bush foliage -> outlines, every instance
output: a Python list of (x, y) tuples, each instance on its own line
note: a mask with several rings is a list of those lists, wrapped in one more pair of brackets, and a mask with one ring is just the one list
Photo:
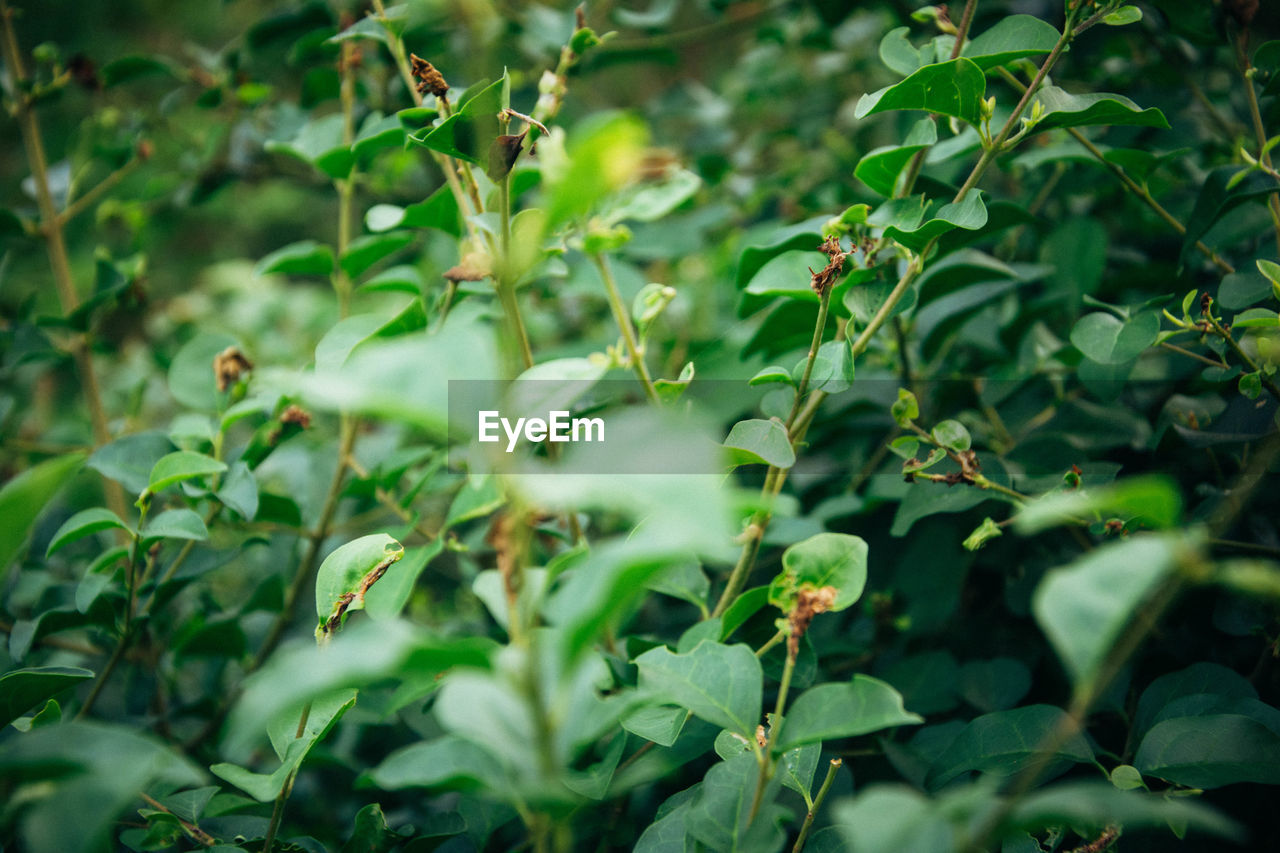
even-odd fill
[[(782, 0), (617, 3), (361, 2), (14, 4), (1, 0), (6, 140), (2, 153), (0, 387), (0, 628), (0, 848), (45, 853), (106, 850), (1009, 852), (1276, 849), (1269, 807), (1280, 777), (1280, 436), (1280, 176), (1273, 160), (1280, 90), (1276, 11), (1251, 0), (1045, 0), (929, 5)], [(513, 419), (564, 411), (605, 440), (558, 443), (508, 425), (486, 444), (475, 412), (500, 409)]]

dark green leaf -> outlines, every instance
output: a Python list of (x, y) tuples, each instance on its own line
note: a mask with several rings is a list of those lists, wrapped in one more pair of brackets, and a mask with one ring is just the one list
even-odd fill
[(156, 462), (151, 472), (147, 489), (152, 493), (157, 493), (171, 485), (190, 479), (221, 473), (227, 470), (225, 463), (206, 455), (190, 451), (176, 451), (165, 456)]
[(861, 595), (866, 583), (867, 543), (859, 537), (840, 533), (821, 533), (788, 547), (782, 557), (782, 570), (769, 587), (769, 603), (787, 613), (794, 607), (796, 594), (802, 589), (818, 589), (828, 586), (835, 587), (836, 595), (830, 610), (835, 611), (843, 610), (856, 602)]
[(7, 482), (0, 490), (0, 518), (5, 520), (0, 526), (0, 567), (7, 568), (17, 556), (40, 512), (67, 480), (71, 478), (85, 461), (84, 453), (70, 453), (41, 463), (26, 470)]
[(60, 526), (53, 536), (46, 551), (47, 557), (69, 543), (99, 531), (113, 528), (126, 530), (132, 533), (131, 528), (110, 510), (98, 507), (84, 510), (75, 514)]
[(330, 246), (311, 240), (304, 240), (284, 247), (263, 258), (255, 268), (255, 275), (278, 274), (330, 276), (334, 269), (334, 254)]
[(902, 696), (890, 684), (859, 673), (851, 683), (817, 685), (801, 694), (787, 712), (775, 749), (780, 752), (811, 743), (866, 734), (901, 725), (918, 725), (925, 719), (904, 709)]
[(680, 705), (709, 722), (753, 739), (761, 714), (762, 673), (759, 662), (750, 647), (741, 644), (730, 646), (705, 641), (688, 654), (677, 655), (662, 647), (653, 649), (635, 659), (639, 669), (641, 690), (655, 698)]
[[(1033, 705), (984, 715), (970, 722), (945, 751), (938, 757), (929, 771), (925, 784), (933, 791), (966, 773), (974, 770), (1006, 776), (1021, 771), (1043, 756), (1043, 751), (1050, 738), (1067, 724), (1065, 713), (1057, 707), (1046, 705)], [(1056, 746), (1050, 757), (1055, 762), (1094, 762), (1093, 751), (1081, 734), (1077, 733)]]
[(9, 671), (0, 676), (0, 728), (5, 727), (31, 708), (94, 676), (92, 671), (75, 667), (46, 666)]
[(730, 451), (729, 457), (734, 465), (762, 463), (786, 469), (795, 463), (795, 454), (785, 427), (776, 420), (751, 419), (735, 423), (723, 445)]
[(1007, 64), (1018, 59), (1050, 53), (1060, 36), (1059, 32), (1049, 23), (1030, 15), (1017, 14), (1002, 18), (996, 25), (976, 36), (963, 50), (962, 55), (972, 60), (984, 70)]
[(141, 531), (141, 536), (144, 543), (166, 538), (202, 541), (208, 538), (208, 531), (202, 518), (190, 509), (180, 508), (165, 511), (148, 521)]
[(975, 126), (981, 121), (981, 103), (985, 93), (985, 76), (980, 66), (964, 57), (924, 66), (897, 84), (861, 97), (855, 109), (855, 118), (861, 118), (891, 110), (921, 110), (960, 118)]

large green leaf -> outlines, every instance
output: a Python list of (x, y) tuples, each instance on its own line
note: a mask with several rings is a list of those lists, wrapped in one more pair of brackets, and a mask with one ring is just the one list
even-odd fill
[(867, 572), (867, 543), (859, 537), (840, 533), (821, 533), (788, 547), (782, 556), (782, 570), (775, 578), (769, 587), (769, 602), (787, 613), (794, 607), (796, 596), (801, 589), (818, 589), (829, 586), (836, 588), (836, 595), (830, 611), (844, 610), (858, 600), (866, 584)]
[(1098, 548), (1070, 565), (1051, 570), (1036, 589), (1032, 604), (1035, 617), (1077, 685), (1089, 684), (1100, 665), (1137, 609), (1174, 569), (1179, 549), (1186, 546), (1178, 534), (1136, 535), (1123, 541)]
[(1160, 317), (1156, 312), (1148, 311), (1124, 321), (1109, 312), (1099, 311), (1084, 315), (1071, 330), (1071, 343), (1092, 360), (1101, 364), (1123, 364), (1135, 359), (1155, 343), (1160, 331)]
[(76, 667), (44, 666), (11, 671), (0, 675), (0, 728), (5, 727), (29, 709), (94, 676), (92, 671)]
[(501, 759), (473, 742), (453, 735), (447, 735), (430, 741), (415, 743), (391, 753), (376, 767), (366, 773), (364, 778), (383, 790), (395, 790), (410, 788), (469, 790), (487, 787), (500, 790), (504, 778)]
[(978, 35), (962, 50), (962, 56), (969, 58), (985, 71), (1021, 58), (1046, 54), (1051, 51), (1061, 35), (1053, 26), (1041, 19), (1030, 15), (1018, 14), (1004, 17), (994, 26)]
[(981, 67), (972, 60), (962, 57), (957, 59), (924, 66), (900, 82), (860, 98), (855, 109), (855, 118), (861, 118), (892, 110), (921, 110), (962, 119), (975, 126), (981, 121), (981, 105), (985, 92), (985, 76)]
[(972, 191), (961, 202), (949, 202), (938, 207), (923, 222), (909, 223), (897, 222), (885, 228), (885, 235), (915, 251), (920, 251), (932, 240), (957, 228), (972, 231), (980, 229), (986, 225), (988, 217), (981, 191)]
[(156, 462), (151, 471), (147, 491), (154, 494), (159, 492), (171, 485), (190, 479), (221, 473), (227, 470), (226, 464), (206, 455), (190, 451), (176, 451), (165, 456)]
[[(707, 772), (685, 819), (688, 833), (708, 849), (720, 853), (771, 853), (782, 849), (786, 837), (780, 825), (789, 812), (773, 802), (781, 782), (777, 775), (767, 784), (757, 805), (755, 795), (761, 769), (753, 755), (743, 754), (716, 765)], [(758, 806), (753, 816), (752, 805)]]
[(1056, 739), (1059, 729), (1069, 724), (1066, 714), (1059, 708), (1047, 705), (1033, 705), (984, 715), (970, 722), (934, 762), (926, 778), (926, 785), (931, 789), (937, 789), (971, 770), (1006, 775), (1021, 771), (1043, 756), (1043, 750), (1053, 742), (1055, 749), (1049, 757), (1056, 762), (1094, 762), (1093, 751), (1082, 735), (1076, 733), (1059, 744)]
[(1044, 113), (1035, 126), (1037, 131), (1062, 128), (1103, 125), (1124, 125), (1168, 129), (1169, 125), (1162, 112), (1155, 108), (1143, 109), (1124, 96), (1104, 93), (1073, 95), (1055, 86), (1048, 85), (1040, 89), (1035, 98), (1042, 106)]
[(1107, 826), (1142, 827), (1191, 827), (1229, 838), (1241, 839), (1240, 826), (1209, 807), (1185, 797), (1173, 797), (1130, 790), (1117, 790), (1110, 782), (1071, 782), (1044, 788), (1030, 793), (1015, 806), (1008, 820), (1008, 826), (1035, 832), (1066, 825), (1079, 829), (1091, 829), (1098, 833)]
[(641, 690), (659, 700), (674, 703), (686, 708), (702, 719), (753, 739), (761, 716), (761, 696), (763, 676), (759, 661), (749, 646), (741, 644), (730, 646), (705, 640), (689, 653), (681, 655), (674, 654), (664, 647), (652, 649), (635, 659), (639, 669)]
[(485, 88), (467, 101), (452, 115), (438, 126), (417, 134), (410, 134), (409, 139), (428, 148), (479, 166), (485, 166), (491, 145), (500, 133), (498, 113), (509, 104), (510, 81), (505, 73), (503, 77)]
[(1212, 788), (1243, 782), (1280, 785), (1280, 731), (1249, 716), (1221, 713), (1167, 719), (1154, 725), (1143, 739), (1134, 758), (1134, 764), (1144, 775), (1157, 777), (1176, 784), (1199, 788)]
[(7, 568), (18, 554), (39, 514), (66, 481), (71, 478), (85, 461), (85, 453), (71, 453), (42, 462), (22, 472), (0, 488), (0, 519), (4, 520), (0, 527), (0, 569)]
[(98, 507), (84, 510), (75, 514), (60, 526), (53, 536), (46, 551), (46, 557), (70, 543), (93, 533), (109, 529), (122, 529), (132, 532), (128, 525), (108, 509)]
[(805, 744), (865, 734), (900, 725), (916, 725), (924, 722), (924, 718), (904, 709), (902, 696), (890, 685), (873, 677), (857, 674), (851, 683), (817, 685), (801, 694), (787, 712), (775, 747), (777, 751), (786, 751)]

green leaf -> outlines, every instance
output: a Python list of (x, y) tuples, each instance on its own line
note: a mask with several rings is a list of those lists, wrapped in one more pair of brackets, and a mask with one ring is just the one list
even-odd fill
[(1048, 85), (1041, 88), (1034, 98), (1042, 105), (1043, 115), (1034, 127), (1038, 131), (1062, 128), (1093, 126), (1136, 126), (1169, 129), (1169, 125), (1162, 112), (1155, 108), (1143, 109), (1124, 96), (1106, 93), (1073, 95), (1055, 86)]
[(225, 463), (203, 454), (190, 451), (176, 451), (163, 457), (155, 463), (150, 474), (147, 491), (154, 494), (171, 485), (190, 479), (221, 473), (227, 470)]
[(1030, 793), (1013, 808), (1009, 822), (1012, 827), (1036, 831), (1064, 825), (1097, 832), (1108, 826), (1140, 827), (1191, 826), (1217, 835), (1239, 839), (1242, 828), (1213, 809), (1187, 799), (1134, 791), (1120, 791), (1107, 782), (1071, 782), (1044, 788)]
[(1001, 527), (991, 517), (986, 517), (978, 528), (974, 529), (962, 544), (965, 550), (972, 551), (979, 550), (988, 542), (1003, 535)]
[(365, 599), (365, 611), (372, 620), (387, 620), (397, 618), (408, 603), (418, 579), (429, 564), (444, 550), (445, 536), (439, 536), (426, 546), (406, 549), (405, 554), (394, 572), (389, 572), (367, 591)]
[(259, 490), (256, 478), (245, 462), (237, 461), (230, 466), (228, 474), (222, 481), (215, 495), (222, 504), (238, 514), (247, 521), (253, 520), (257, 513), (259, 502)]
[(685, 724), (688, 713), (685, 708), (667, 705), (658, 705), (639, 708), (621, 719), (621, 727), (631, 733), (664, 747), (668, 747), (674, 744)]
[(351, 279), (356, 279), (376, 263), (408, 246), (414, 239), (411, 234), (400, 232), (395, 233), (368, 235), (355, 239), (339, 261), (341, 268)]
[[(830, 395), (842, 393), (851, 387), (854, 379), (854, 362), (850, 341), (846, 339), (825, 342), (821, 345), (813, 363), (808, 388), (812, 390), (821, 390)], [(807, 358), (797, 363), (792, 372), (793, 383), (798, 384), (804, 373)]]
[(509, 103), (509, 80), (505, 72), (503, 78), (489, 85), (464, 103), (461, 108), (439, 125), (417, 134), (410, 134), (409, 139), (428, 148), (481, 167), (485, 166), (490, 146), (500, 133), (498, 115)]
[(916, 123), (900, 145), (876, 148), (861, 158), (854, 170), (854, 176), (875, 192), (886, 197), (893, 197), (897, 180), (902, 171), (916, 154), (937, 142), (936, 124), (932, 118), (923, 118)]
[(472, 741), (453, 735), (445, 735), (430, 741), (416, 743), (392, 752), (376, 767), (366, 773), (364, 778), (383, 790), (398, 790), (409, 788), (464, 791), (486, 789), (501, 789), (504, 779), (501, 759)]
[[(930, 768), (924, 784), (929, 790), (936, 790), (965, 773), (976, 770), (1006, 776), (1019, 772), (1042, 758), (1047, 736), (1058, 731), (1067, 724), (1066, 714), (1059, 708), (1048, 705), (1034, 705), (983, 715), (970, 722), (938, 757)], [(1078, 732), (1057, 746), (1050, 757), (1054, 762), (1090, 763), (1094, 761), (1093, 751), (1083, 736)]]
[(652, 649), (636, 658), (642, 693), (685, 707), (700, 718), (752, 739), (761, 716), (761, 699), (763, 676), (759, 661), (750, 647), (742, 644), (731, 646), (705, 641), (687, 654), (675, 655), (663, 646)]
[(1232, 317), (1231, 328), (1275, 328), (1280, 325), (1280, 318), (1275, 311), (1262, 308), (1251, 308)]
[(1103, 23), (1110, 26), (1123, 26), (1141, 21), (1143, 16), (1141, 9), (1135, 6), (1127, 5), (1118, 8), (1114, 11), (1106, 15), (1102, 19)]
[(866, 734), (901, 725), (915, 725), (925, 722), (923, 717), (905, 710), (902, 697), (891, 685), (869, 676), (857, 674), (851, 683), (818, 685), (802, 693), (788, 710), (774, 751), (782, 752), (810, 743)]
[(826, 266), (828, 258), (820, 252), (807, 250), (791, 250), (776, 255), (763, 264), (752, 276), (746, 286), (746, 293), (762, 296), (775, 296), (780, 295), (815, 302), (819, 299), (811, 288), (812, 270), (818, 270)]
[(1196, 244), (1221, 219), (1230, 211), (1243, 203), (1270, 195), (1275, 189), (1275, 181), (1262, 173), (1254, 173), (1238, 183), (1231, 184), (1232, 177), (1239, 170), (1234, 166), (1224, 165), (1211, 170), (1205, 178), (1191, 213), (1185, 220), (1186, 228), (1178, 264), (1185, 264)]
[(340, 112), (308, 121), (291, 140), (286, 141), (272, 140), (265, 142), (264, 150), (286, 154), (310, 165), (334, 179), (347, 178), (356, 157), (343, 141), (344, 119)]
[(487, 516), (503, 504), (505, 500), (500, 480), (496, 477), (487, 476), (476, 478), (470, 478), (456, 494), (447, 514), (444, 526), (450, 528), (470, 520)]
[(364, 121), (351, 149), (357, 160), (366, 161), (379, 151), (389, 148), (403, 148), (406, 134), (397, 115), (383, 116), (373, 111)]
[[(174, 357), (168, 372), (168, 386), (175, 400), (190, 408), (205, 411), (216, 411), (225, 394), (218, 390), (213, 365), (215, 357), (229, 347), (239, 346), (239, 342), (229, 335), (221, 333), (200, 333), (185, 344)], [(130, 436), (116, 442), (123, 446)]]
[(943, 447), (959, 453), (971, 449), (971, 438), (969, 432), (960, 422), (953, 420), (943, 420), (936, 425), (930, 433), (935, 441)]
[(372, 803), (365, 806), (357, 813), (353, 830), (351, 836), (341, 849), (340, 853), (386, 853), (399, 842), (399, 835), (391, 830), (379, 803)]
[(1033, 596), (1033, 609), (1036, 619), (1076, 683), (1087, 685), (1136, 610), (1173, 570), (1183, 542), (1176, 534), (1151, 534), (1134, 536), (1120, 542), (1100, 547), (1069, 565), (1051, 570), (1040, 583)]
[(347, 543), (334, 550), (321, 564), (316, 576), (316, 611), (321, 627), (332, 616), (340, 599), (349, 594), (354, 596), (346, 612), (362, 609), (365, 605), (364, 592), (360, 589), (362, 580), (377, 568), (385, 569), (404, 557), (404, 546), (388, 534), (370, 534)]
[(910, 75), (926, 63), (921, 57), (921, 52), (915, 48), (907, 38), (911, 28), (904, 26), (891, 30), (881, 39), (878, 50), (879, 57), (886, 67), (903, 76)]
[(60, 526), (54, 534), (46, 551), (46, 557), (70, 543), (98, 531), (115, 528), (127, 530), (132, 534), (132, 529), (110, 510), (98, 507), (84, 510), (75, 514)]
[(1135, 359), (1155, 343), (1160, 331), (1160, 316), (1155, 312), (1148, 311), (1139, 314), (1126, 322), (1107, 312), (1094, 312), (1083, 316), (1073, 327), (1070, 337), (1072, 344), (1090, 359), (1101, 364), (1123, 364)]
[(695, 173), (683, 168), (670, 170), (658, 180), (638, 183), (624, 189), (611, 200), (601, 217), (608, 226), (623, 221), (653, 222), (666, 216), (694, 195), (701, 186), (701, 178)]
[(796, 457), (784, 425), (775, 420), (751, 419), (735, 423), (723, 445), (729, 449), (732, 464), (737, 465), (762, 463), (785, 469), (794, 464)]
[(201, 541), (208, 539), (208, 531), (202, 518), (191, 509), (182, 508), (165, 511), (148, 521), (141, 531), (142, 540), (144, 544), (158, 539), (167, 538)]
[(301, 737), (288, 739), (277, 752), (281, 759), (281, 766), (269, 774), (256, 773), (231, 763), (217, 763), (209, 768), (212, 773), (241, 789), (260, 802), (269, 802), (275, 800), (292, 774), (296, 771), (311, 750), (356, 702), (356, 692), (352, 690), (337, 691), (312, 703), (305, 728)]
[(963, 50), (962, 55), (972, 60), (985, 71), (1027, 57), (1051, 53), (1061, 34), (1049, 23), (1030, 15), (1018, 14), (1002, 18), (996, 25), (975, 37)]
[(0, 728), (5, 727), (31, 708), (50, 699), (85, 680), (95, 677), (92, 671), (76, 667), (46, 666), (9, 671), (0, 676)]
[(764, 368), (756, 373), (747, 383), (751, 386), (780, 383), (795, 386), (795, 382), (790, 371), (780, 366), (775, 365)]
[(1117, 516), (1125, 520), (1140, 520), (1145, 526), (1164, 529), (1178, 525), (1181, 519), (1182, 504), (1181, 493), (1175, 482), (1169, 477), (1154, 475), (1126, 478), (1102, 487), (1052, 493), (1027, 505), (1015, 518), (1014, 527), (1020, 534), (1029, 535), (1057, 525), (1075, 523), (1082, 518), (1088, 520)]
[(101, 75), (103, 87), (108, 88), (145, 77), (163, 76), (173, 78), (178, 76), (173, 65), (169, 62), (159, 57), (144, 55), (132, 55), (119, 58), (108, 63), (102, 68)]
[(254, 269), (255, 275), (279, 274), (300, 275), (329, 276), (334, 272), (334, 254), (331, 247), (313, 240), (303, 240), (283, 247), (261, 259)]
[(85, 461), (85, 453), (70, 453), (46, 461), (24, 471), (0, 487), (0, 519), (5, 520), (0, 526), (0, 568), (7, 568), (17, 556), (39, 514), (67, 480), (74, 475)]
[(867, 580), (867, 543), (859, 537), (840, 533), (821, 533), (788, 547), (783, 553), (782, 570), (774, 579), (769, 588), (769, 603), (788, 613), (794, 608), (796, 596), (801, 589), (818, 589), (828, 586), (836, 588), (835, 602), (829, 609), (834, 612), (848, 608), (860, 598)]
[(899, 388), (897, 394), (897, 400), (891, 405), (891, 416), (899, 426), (906, 427), (907, 423), (918, 418), (920, 414), (918, 402), (914, 394), (907, 389)]
[(688, 834), (711, 850), (726, 853), (764, 853), (781, 849), (786, 837), (780, 825), (790, 812), (773, 802), (781, 782), (777, 775), (765, 786), (758, 804), (755, 797), (760, 770), (754, 755), (744, 754), (715, 765), (707, 772), (696, 796), (690, 804), (685, 820)]
[(1157, 777), (1176, 784), (1205, 789), (1243, 782), (1266, 784), (1280, 784), (1280, 733), (1249, 716), (1225, 713), (1167, 719), (1154, 725), (1143, 739), (1134, 758), (1134, 764), (1144, 775)]
[(543, 175), (547, 188), (547, 229), (554, 229), (561, 224), (578, 218), (592, 211), (599, 202), (627, 185), (639, 171), (649, 137), (648, 129), (639, 119), (631, 115), (606, 113), (583, 121), (568, 147), (568, 163)]
[(861, 97), (856, 106), (854, 116), (859, 119), (889, 110), (921, 110), (962, 119), (975, 126), (981, 122), (981, 105), (985, 92), (985, 75), (981, 67), (970, 59), (962, 58), (924, 66), (899, 83)]
[[(959, 203), (949, 202), (940, 206), (924, 222), (898, 221), (885, 228), (885, 235), (915, 251), (921, 251), (931, 240), (957, 228), (972, 231), (983, 228), (987, 224), (988, 216), (981, 191), (972, 191)], [(878, 209), (869, 220), (874, 224), (881, 224)]]

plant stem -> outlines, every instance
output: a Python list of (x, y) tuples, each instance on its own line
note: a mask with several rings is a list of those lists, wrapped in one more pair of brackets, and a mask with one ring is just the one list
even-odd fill
[(605, 286), (609, 303), (616, 322), (623, 337), (632, 366), (642, 384), (649, 399), (656, 405), (662, 404), (654, 386), (643, 357), (643, 351), (640, 347), (630, 317), (617, 286), (606, 256), (602, 253), (596, 252), (589, 255), (599, 271)]
[[(282, 819), (285, 805), (290, 794), (296, 777), (298, 768), (288, 774), (275, 801), (271, 818), (264, 840), (263, 853), (270, 853)], [(295, 735), (295, 741), (303, 737), (313, 704), (308, 702), (302, 710)]]
[(67, 205), (58, 216), (59, 221), (64, 226), (89, 207), (134, 170), (143, 161), (136, 155), (122, 166), (109, 174), (96, 185), (82, 196), (71, 201)]
[(961, 20), (955, 35), (955, 41), (949, 58), (953, 60), (959, 57), (963, 49), (971, 23), (977, 0), (967, 0), (966, 4), (962, 13)]
[[(33, 105), (23, 89), (27, 79), (13, 23), (14, 13), (7, 2), (0, 0), (0, 23), (3, 27), (2, 47), (4, 62), (12, 77), (14, 108), (35, 187), (40, 220), (39, 232), (44, 239), (58, 297), (64, 315), (70, 315), (80, 306), (80, 300), (74, 284), (64, 232), (65, 220), (56, 208), (50, 186), (48, 161), (38, 120)], [(76, 363), (89, 413), (95, 444), (99, 446), (109, 443), (112, 438), (86, 334), (72, 336), (69, 348)], [(128, 508), (122, 487), (115, 480), (105, 479), (103, 486), (108, 507), (122, 519), (128, 517)]]
[(1217, 318), (1210, 315), (1208, 319), (1214, 330), (1250, 371), (1257, 373), (1262, 384), (1276, 400), (1280, 402), (1280, 387), (1260, 370), (1257, 364), (1241, 347), (1229, 330), (1221, 324)]
[(802, 400), (807, 393), (813, 367), (821, 345), (827, 318), (832, 287), (826, 287), (820, 295), (819, 308), (812, 339), (802, 376), (797, 388), (792, 407), (785, 423), (789, 431), (799, 412)]
[(826, 775), (817, 795), (809, 808), (797, 839), (790, 853), (801, 853), (817, 813), (821, 807), (838, 771), (844, 762), (841, 758), (830, 759)]
[(1209, 366), (1221, 369), (1229, 369), (1230, 366), (1224, 362), (1208, 358), (1202, 355), (1175, 345), (1171, 344), (1166, 341), (1162, 341), (1159, 345), (1162, 348), (1194, 359)]
[[(1249, 74), (1251, 64), (1244, 47), (1243, 39), (1237, 38), (1236, 43), (1238, 62), (1253, 129), (1259, 149), (1259, 161), (1267, 172), (1275, 174), (1270, 153), (1266, 147), (1267, 137), (1252, 79)], [(1267, 197), (1267, 207), (1273, 221), (1277, 250), (1280, 251), (1280, 194), (1273, 192)]]
[(760, 659), (769, 651), (785, 639), (787, 635), (785, 631), (779, 630), (765, 643), (755, 651), (755, 656)]
[(512, 233), (511, 226), (510, 173), (499, 182), (500, 234), (500, 258), (495, 284), (512, 336), (517, 343), (520, 361), (526, 371), (535, 364), (526, 328), (520, 313), (515, 287), (516, 283), (512, 275), (511, 252)]

